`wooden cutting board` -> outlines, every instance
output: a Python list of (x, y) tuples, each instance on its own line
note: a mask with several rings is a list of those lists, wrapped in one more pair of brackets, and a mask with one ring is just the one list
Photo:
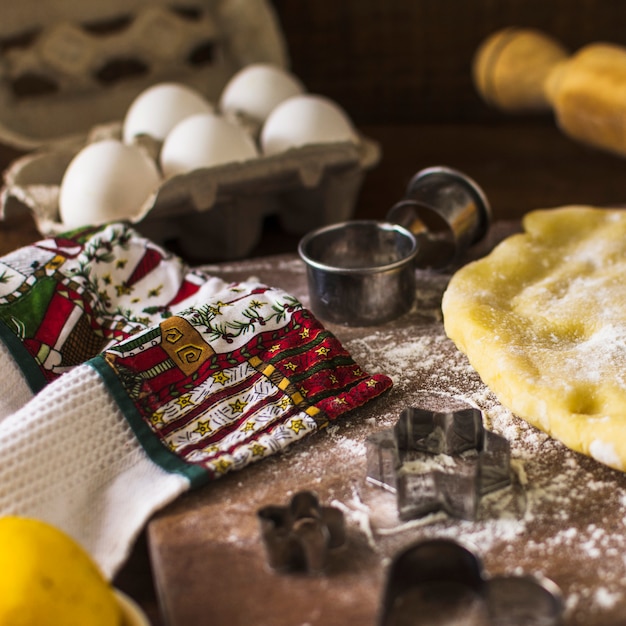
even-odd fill
[[(482, 559), (487, 577), (502, 573), (543, 575), (555, 581), (563, 591), (566, 626), (616, 626), (626, 621), (626, 476), (569, 450), (504, 410), (443, 332), (439, 301), (450, 276), (418, 271), (417, 301), (412, 311), (397, 321), (370, 329), (328, 325), (365, 370), (390, 374), (395, 385), (387, 395), (279, 455), (183, 496), (156, 516), (148, 526), (148, 539), (160, 603), (168, 626), (227, 626), (243, 624), (258, 626), (375, 626), (378, 618), (381, 597), (390, 558), (404, 547), (424, 538), (449, 537), (469, 546)], [(482, 498), (477, 520), (458, 520), (439, 513), (406, 523), (399, 522), (394, 496), (365, 483), (365, 440), (370, 434), (394, 424), (403, 408), (419, 405), (425, 394), (461, 397), (482, 408), (486, 426), (511, 441), (512, 485)], [(315, 491), (322, 503), (342, 509), (347, 521), (347, 544), (330, 555), (328, 570), (322, 575), (312, 576), (277, 573), (269, 568), (259, 531), (256, 511), (268, 504), (286, 505), (293, 494), (303, 489)], [(253, 275), (269, 284), (281, 287), (308, 303), (305, 268), (296, 255), (283, 255), (211, 266), (212, 273), (235, 281)], [(513, 225), (495, 225), (485, 248), (513, 230)]]

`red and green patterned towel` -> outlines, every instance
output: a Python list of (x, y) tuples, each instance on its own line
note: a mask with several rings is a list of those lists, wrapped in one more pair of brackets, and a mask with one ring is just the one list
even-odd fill
[(181, 260), (142, 237), (125, 224), (118, 223), (80, 231), (28, 246), (0, 259), (0, 334), (35, 393), (76, 365), (87, 363), (98, 371), (150, 458), (166, 469), (182, 473), (195, 485), (277, 452), (343, 414), (380, 395), (392, 386), (388, 376), (363, 372), (340, 343), (299, 301), (283, 291), (253, 282), (230, 284), (184, 264)]

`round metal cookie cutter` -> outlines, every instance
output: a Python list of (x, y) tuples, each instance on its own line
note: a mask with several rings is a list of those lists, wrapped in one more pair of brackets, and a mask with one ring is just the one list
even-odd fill
[(418, 246), (414, 235), (401, 225), (373, 220), (353, 220), (320, 228), (309, 233), (300, 240), (298, 251), (306, 265), (311, 309), (320, 318), (334, 323), (351, 326), (368, 326), (385, 323), (409, 311), (413, 305), (416, 293), (415, 258), (418, 252)]
[(561, 590), (553, 581), (541, 575), (518, 575), (486, 576), (481, 559), (474, 551), (452, 539), (434, 538), (419, 541), (403, 549), (395, 555), (389, 566), (381, 604), (378, 626), (395, 626), (425, 624), (479, 624), (483, 626), (562, 626), (565, 607)]
[(399, 224), (411, 231), (418, 241), (419, 252), (416, 259), (416, 266), (422, 268), (443, 269), (458, 261), (466, 250), (485, 236), (491, 222), (492, 214), (489, 203), (483, 191), (474, 180), (457, 170), (443, 166), (434, 166), (422, 170), (413, 176), (408, 185), (404, 198), (393, 206), (388, 213), (387, 218), (390, 222)]

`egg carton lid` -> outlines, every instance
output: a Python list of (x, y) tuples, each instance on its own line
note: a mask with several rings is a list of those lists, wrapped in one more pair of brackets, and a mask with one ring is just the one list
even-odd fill
[(215, 102), (230, 77), (243, 67), (255, 62), (267, 62), (285, 68), (289, 65), (286, 47), (274, 9), (264, 0), (30, 0), (4, 4), (0, 24), (0, 142), (25, 151), (49, 145), (59, 146), (67, 142), (73, 145), (94, 127), (121, 119), (134, 98), (146, 88), (158, 82), (173, 81), (189, 84)]

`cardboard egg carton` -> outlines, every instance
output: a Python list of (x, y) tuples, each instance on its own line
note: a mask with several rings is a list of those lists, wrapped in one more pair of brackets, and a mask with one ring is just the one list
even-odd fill
[[(2, 211), (30, 210), (42, 235), (53, 235), (65, 230), (58, 213), (59, 188), (65, 169), (75, 154), (90, 141), (121, 134), (121, 121), (134, 98), (150, 85), (171, 80), (190, 85), (215, 103), (231, 75), (252, 62), (268, 62), (287, 68), (288, 56), (277, 19), (269, 3), (264, 0), (111, 0), (85, 3), (79, 0), (23, 0), (4, 9), (0, 32), (0, 141), (26, 152), (5, 171), (1, 197)], [(207, 259), (228, 259), (246, 256), (261, 238), (265, 217), (276, 215), (286, 232), (297, 234), (350, 217), (366, 171), (377, 163), (380, 156), (377, 144), (362, 136), (358, 142), (310, 145), (240, 163), (227, 164), (165, 179), (151, 198), (135, 228), (160, 244), (175, 240), (186, 254)], [(159, 146), (146, 146), (153, 153)]]

